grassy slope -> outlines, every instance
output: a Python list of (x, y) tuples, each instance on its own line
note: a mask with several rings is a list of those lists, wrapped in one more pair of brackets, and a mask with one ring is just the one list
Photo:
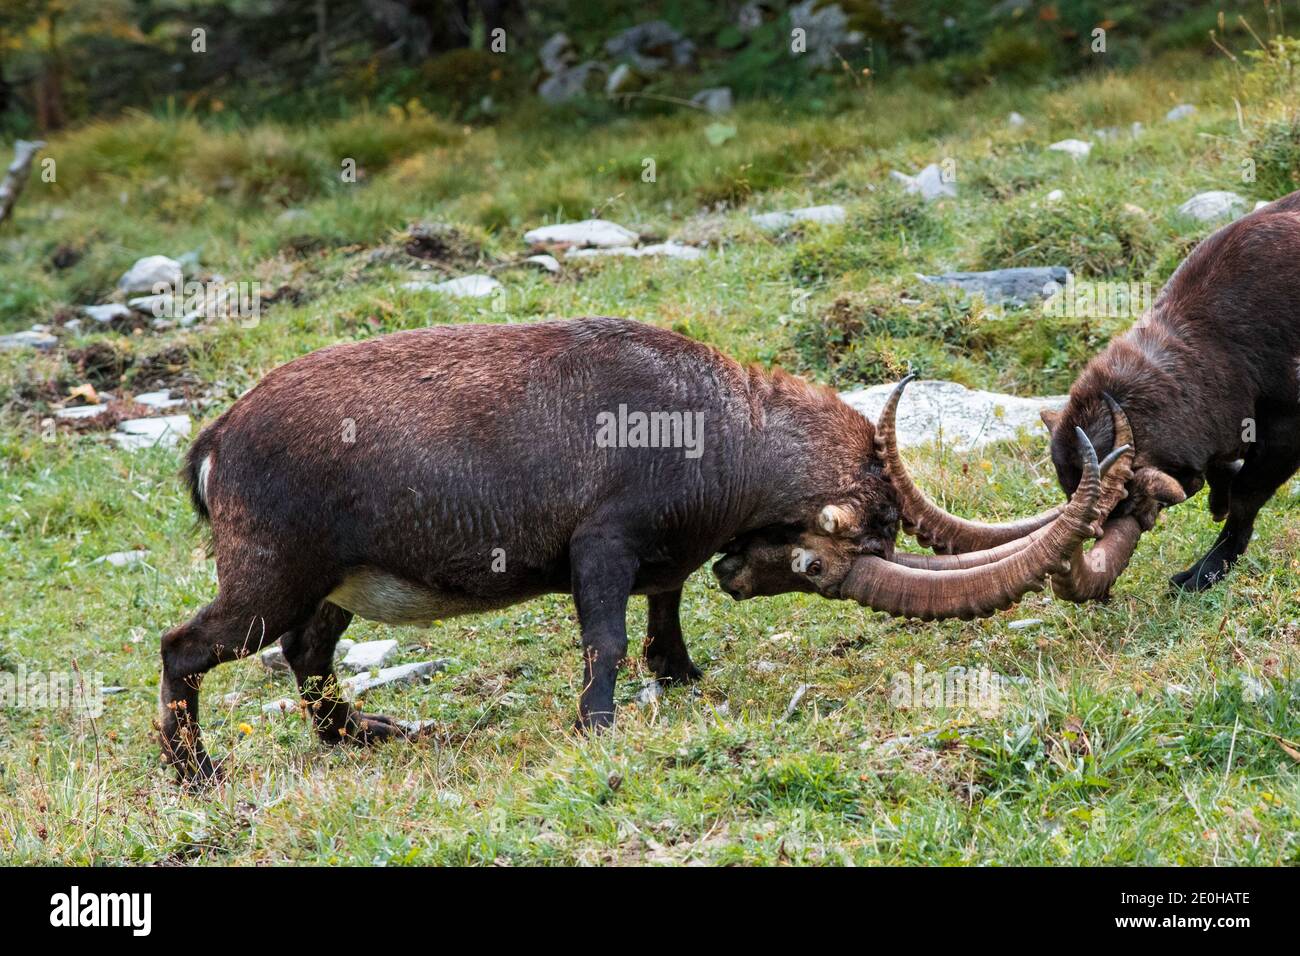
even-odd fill
[[(234, 756), (231, 786), (201, 797), (182, 796), (159, 768), (150, 726), (156, 708), (157, 636), (211, 597), (216, 584), (175, 475), (178, 452), (122, 453), (91, 437), (37, 440), (36, 383), (77, 383), (63, 359), (0, 354), (0, 385), (10, 397), (0, 428), (0, 667), (66, 671), (72, 661), (126, 688), (94, 725), (57, 712), (6, 710), (0, 728), (0, 858), (22, 861), (587, 862), (1272, 863), (1300, 861), (1300, 777), (1274, 735), (1300, 740), (1295, 703), (1297, 520), (1289, 490), (1264, 512), (1255, 546), (1229, 585), (1197, 597), (1168, 596), (1164, 578), (1206, 548), (1216, 532), (1198, 501), (1174, 512), (1147, 539), (1109, 606), (1077, 608), (1038, 597), (988, 622), (918, 625), (803, 595), (735, 605), (701, 571), (688, 586), (683, 615), (693, 655), (709, 675), (696, 691), (675, 690), (650, 709), (632, 705), (644, 669), (629, 662), (617, 732), (590, 741), (570, 734), (579, 678), (575, 614), (562, 596), (418, 631), (357, 622), (351, 638), (399, 637), (402, 661), (451, 656), (454, 665), (426, 686), (374, 693), (371, 709), (442, 722), (437, 742), (365, 752), (320, 750), (297, 715), (268, 723), (219, 701), (236, 687), (265, 702), (293, 692), (252, 660), (216, 669), (203, 687), (209, 747)], [(220, 409), (276, 363), (328, 342), (435, 322), (617, 313), (671, 326), (749, 360), (790, 363), (843, 387), (916, 361), (925, 372), (1011, 390), (1064, 389), (1081, 362), (1124, 322), (989, 316), (916, 288), (915, 271), (1064, 261), (1082, 274), (1161, 282), (1202, 230), (1166, 215), (1200, 189), (1237, 188), (1245, 139), (1230, 103), (1233, 85), (1201, 64), (1173, 60), (1153, 69), (1048, 91), (985, 92), (958, 102), (910, 91), (864, 91), (853, 107), (830, 116), (756, 104), (738, 110), (735, 139), (711, 148), (698, 115), (619, 123), (585, 132), (511, 125), (467, 132), (424, 117), (366, 117), (300, 134), (264, 128), (223, 133), (185, 121), (124, 120), (54, 142), (58, 184), (34, 183), (21, 208), (22, 243), (0, 237), (0, 317), (13, 328), (103, 295), (135, 256), (202, 247), (202, 262), (232, 277), (293, 284), (305, 299), (273, 306), (253, 330), (231, 325), (135, 340), (139, 354), (181, 341)], [(404, 264), (366, 264), (369, 251), (418, 218), (454, 222), (485, 237), (489, 255), (515, 255), (523, 228), (591, 212), (664, 234), (712, 234), (726, 245), (703, 262), (608, 261), (553, 279), (507, 271), (506, 313), (400, 290)], [(1034, 511), (1055, 501), (1042, 438), (970, 454), (916, 453), (917, 472), (955, 509), (992, 518)], [(898, 710), (888, 700), (891, 675), (919, 663), (934, 671), (961, 663), (1029, 678), (1024, 691), (992, 717), (964, 709)], [(848, 206), (850, 224), (775, 241), (752, 230), (744, 211), (831, 201)], [(907, 202), (886, 184), (888, 168), (913, 169), (943, 156), (957, 157), (961, 199), (933, 209)], [(845, 353), (807, 344), (834, 315), (834, 301), (879, 318), (870, 345)], [(1084, 165), (1042, 149), (1050, 141), (1139, 119), (1147, 136), (1098, 146)], [(100, 553), (148, 548), (148, 564), (118, 571), (88, 563)], [(368, 176), (356, 187), (333, 182), (339, 156), (359, 156)], [(84, 260), (63, 273), (45, 265), (52, 250), (84, 242)], [(1181, 100), (1201, 105), (1195, 121), (1162, 126), (1163, 112)], [(286, 253), (291, 238), (325, 240), (319, 252)], [(637, 655), (645, 604), (634, 601), (630, 624)], [(285, 202), (307, 210), (305, 220), (277, 222)], [(925, 301), (911, 317), (897, 301), (902, 290)], [(645, 156), (656, 158), (658, 182), (639, 181)], [(1013, 107), (1032, 120), (1021, 132), (1003, 121)], [(1068, 199), (1050, 210), (1036, 204), (1054, 187)], [(785, 707), (802, 683), (811, 687), (787, 720)], [(1250, 124), (1268, 119), (1264, 104), (1246, 104)], [(1016, 631), (1007, 622), (1033, 616), (1045, 623)], [(1242, 696), (1255, 678), (1271, 693)], [(747, 206), (709, 214), (724, 199)]]

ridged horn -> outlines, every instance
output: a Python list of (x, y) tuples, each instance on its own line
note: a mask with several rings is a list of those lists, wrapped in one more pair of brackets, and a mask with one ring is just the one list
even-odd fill
[(988, 565), (954, 570), (929, 570), (912, 568), (874, 556), (858, 557), (839, 589), (842, 597), (896, 616), (929, 620), (949, 618), (973, 619), (1010, 607), (1025, 594), (1042, 588), (1049, 574), (1066, 571), (1068, 557), (1094, 530), (1101, 490), (1101, 474), (1095, 451), (1082, 429), (1075, 429), (1085, 470), (1076, 491), (1049, 529), (1026, 547)]
[(972, 521), (952, 515), (931, 501), (913, 482), (907, 472), (897, 446), (896, 419), (897, 407), (905, 388), (916, 376), (908, 374), (894, 390), (882, 410), (876, 431), (877, 449), (899, 501), (904, 529), (915, 536), (920, 543), (942, 553), (963, 553), (990, 549), (1016, 540), (1045, 526), (1063, 513), (1065, 505), (1060, 505), (1033, 517), (1007, 523), (989, 524)]

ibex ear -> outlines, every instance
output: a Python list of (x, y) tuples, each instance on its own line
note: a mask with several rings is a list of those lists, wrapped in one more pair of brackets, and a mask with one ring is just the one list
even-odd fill
[(1040, 412), (1040, 417), (1043, 422), (1050, 432), (1054, 432), (1062, 416), (1062, 412), (1058, 410), (1042, 409)]
[(1179, 504), (1186, 500), (1186, 495), (1180, 483), (1170, 475), (1153, 467), (1138, 468), (1133, 477), (1133, 483), (1148, 498), (1167, 506)]
[(817, 520), (818, 527), (828, 535), (837, 535), (847, 533), (854, 524), (854, 514), (850, 509), (837, 505), (826, 505), (819, 513)]

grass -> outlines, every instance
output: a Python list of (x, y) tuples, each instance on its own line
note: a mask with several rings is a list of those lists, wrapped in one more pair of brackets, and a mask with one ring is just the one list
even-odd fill
[[(1276, 90), (1246, 99), (1239, 124), (1230, 76), (1214, 65), (1180, 56), (1132, 71), (1025, 89), (990, 87), (961, 99), (903, 88), (862, 89), (836, 111), (750, 103), (725, 120), (738, 132), (717, 148), (705, 136), (710, 119), (690, 112), (574, 129), (536, 117), (465, 129), (418, 112), (367, 114), (315, 128), (215, 128), (184, 118), (133, 117), (76, 131), (51, 142), (57, 182), (32, 180), (13, 227), (0, 234), (0, 325), (9, 330), (65, 318), (73, 305), (102, 300), (137, 256), (196, 250), (204, 267), (277, 293), (255, 328), (222, 322), (190, 331), (72, 336), (55, 355), (0, 354), (0, 669), (94, 673), (122, 688), (96, 720), (46, 708), (7, 707), (0, 728), (0, 859), (25, 863), (570, 863), (1279, 864), (1300, 862), (1297, 659), (1300, 509), (1289, 487), (1261, 515), (1256, 542), (1226, 586), (1192, 597), (1167, 594), (1165, 579), (1207, 548), (1217, 530), (1197, 501), (1171, 512), (1145, 540), (1110, 604), (1076, 608), (1039, 596), (981, 623), (910, 624), (806, 595), (734, 604), (701, 571), (688, 584), (682, 617), (704, 682), (639, 706), (644, 602), (632, 602), (632, 657), (620, 685), (618, 729), (592, 740), (571, 734), (579, 677), (578, 630), (570, 601), (559, 596), (418, 631), (356, 622), (350, 638), (398, 637), (401, 661), (450, 657), (448, 670), (423, 684), (371, 694), (370, 709), (439, 721), (428, 744), (324, 751), (296, 713), (263, 721), (259, 705), (294, 692), (251, 660), (217, 668), (203, 686), (209, 748), (232, 757), (230, 785), (203, 795), (182, 794), (159, 766), (154, 736), (159, 635), (212, 597), (216, 582), (176, 475), (179, 451), (122, 452), (95, 433), (40, 435), (50, 403), (81, 382), (138, 391), (160, 381), (189, 389), (206, 421), (276, 364), (327, 343), (432, 323), (622, 314), (676, 329), (751, 362), (781, 363), (844, 389), (906, 369), (1012, 392), (1061, 391), (1125, 319), (1049, 318), (1029, 309), (1001, 312), (919, 285), (917, 271), (1065, 263), (1081, 277), (1160, 283), (1207, 228), (1177, 219), (1176, 205), (1205, 188), (1274, 199), (1295, 169), (1293, 122)], [(921, 480), (955, 510), (991, 518), (1038, 511), (1056, 499), (1044, 437), (1032, 435), (969, 455), (931, 448), (911, 455)], [(514, 266), (525, 228), (595, 212), (650, 234), (710, 241), (705, 261), (612, 260), (568, 266), (558, 279)], [(442, 264), (401, 253), (409, 225), (446, 222), (470, 240), (454, 272), (492, 267), (509, 288), (498, 307), (402, 290), (412, 271)], [(1017, 680), (998, 709), (894, 706), (891, 682), (919, 664), (927, 671), (982, 666)], [(929, 207), (899, 193), (886, 173), (955, 158), (960, 197)], [(748, 212), (840, 201), (849, 221), (772, 237), (753, 228)], [(1100, 141), (1083, 163), (1044, 148), (1054, 140), (1137, 121), (1147, 132)], [(105, 552), (146, 549), (147, 561), (124, 569), (90, 563)], [(1243, 184), (1239, 165), (1256, 144), (1267, 175)], [(1176, 102), (1198, 104), (1192, 121), (1161, 122)], [(351, 155), (363, 173), (356, 184), (339, 181), (339, 162)], [(61, 270), (50, 259), (65, 246), (81, 257)], [(1030, 118), (1020, 130), (1004, 121), (1011, 108)], [(644, 158), (655, 159), (656, 181), (642, 182)], [(239, 689), (249, 703), (222, 706)]]

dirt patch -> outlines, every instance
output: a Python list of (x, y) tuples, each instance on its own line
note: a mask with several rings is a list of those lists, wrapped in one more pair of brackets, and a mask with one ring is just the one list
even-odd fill
[(431, 261), (453, 266), (465, 266), (479, 262), (483, 255), (482, 244), (465, 230), (448, 224), (438, 223), (416, 223), (409, 227), (398, 241), (407, 255), (420, 260)]

